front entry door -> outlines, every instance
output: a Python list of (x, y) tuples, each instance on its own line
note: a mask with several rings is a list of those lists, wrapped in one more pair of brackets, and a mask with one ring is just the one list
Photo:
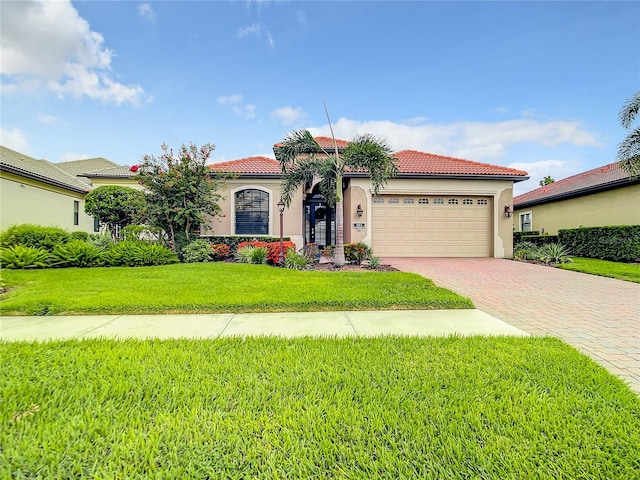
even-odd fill
[(330, 245), (335, 244), (335, 222), (334, 209), (328, 206), (321, 194), (315, 194), (305, 202), (305, 243), (316, 243), (320, 249)]

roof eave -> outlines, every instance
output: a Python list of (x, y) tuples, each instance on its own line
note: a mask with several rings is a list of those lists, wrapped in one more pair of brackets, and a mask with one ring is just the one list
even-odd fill
[(234, 175), (234, 179), (239, 178), (259, 178), (270, 179), (279, 178), (283, 177), (281, 173), (249, 173), (245, 172), (243, 173), (227, 171), (219, 171), (213, 170), (210, 175), (223, 174), (229, 174)]
[(633, 180), (626, 178), (623, 179), (607, 183), (562, 193), (528, 201), (518, 203), (514, 203), (514, 209), (520, 209), (542, 204), (549, 203), (560, 200), (564, 200), (578, 197), (624, 187), (640, 183), (640, 178)]
[(59, 181), (17, 168), (7, 164), (2, 163), (0, 166), (0, 171), (3, 171), (17, 175), (49, 185), (53, 186), (77, 193), (87, 194), (91, 190), (88, 185), (86, 189), (68, 184)]
[[(433, 174), (411, 173), (399, 173), (394, 178), (432, 179), (447, 179), (470, 180), (497, 180), (517, 182), (528, 180), (530, 176), (506, 175), (484, 174)], [(370, 176), (366, 173), (354, 172), (347, 172), (344, 177), (359, 178), (364, 178)]]

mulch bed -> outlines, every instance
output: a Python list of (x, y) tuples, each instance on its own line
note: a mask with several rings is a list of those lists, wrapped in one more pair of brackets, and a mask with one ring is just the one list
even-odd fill
[(366, 271), (370, 272), (373, 271), (386, 272), (399, 271), (399, 270), (389, 265), (385, 265), (381, 264), (378, 268), (374, 269), (369, 268), (368, 265), (364, 265), (346, 264), (340, 268), (335, 267), (334, 263), (326, 262), (321, 262), (323, 263), (318, 263), (311, 267), (312, 270), (321, 271)]

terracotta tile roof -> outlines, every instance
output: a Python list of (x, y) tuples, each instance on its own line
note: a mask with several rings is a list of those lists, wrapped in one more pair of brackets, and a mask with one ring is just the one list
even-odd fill
[[(329, 137), (320, 136), (318, 137), (314, 137), (314, 140), (325, 150), (329, 150), (334, 148), (333, 138)], [(349, 142), (341, 139), (336, 139), (336, 143), (339, 150), (345, 149)], [(279, 143), (274, 144), (274, 149), (282, 145), (280, 141)]]
[(521, 177), (524, 181), (528, 174), (524, 171), (511, 168), (450, 157), (410, 150), (404, 150), (394, 154), (398, 159), (399, 174), (472, 175), (479, 175)]
[(77, 177), (66, 172), (55, 165), (45, 160), (38, 160), (0, 145), (0, 169), (11, 173), (42, 182), (43, 183), (56, 186), (77, 192), (85, 193), (91, 191), (91, 186)]
[(281, 170), (280, 163), (273, 159), (261, 156), (256, 156), (230, 161), (210, 164), (209, 167), (212, 171), (229, 172), (240, 174), (280, 174)]
[(598, 190), (614, 187), (618, 185), (624, 185), (630, 181), (629, 174), (620, 168), (617, 162), (616, 162), (581, 173), (552, 183), (538, 188), (529, 192), (514, 197), (514, 208), (521, 204), (544, 203), (558, 198), (591, 193)]

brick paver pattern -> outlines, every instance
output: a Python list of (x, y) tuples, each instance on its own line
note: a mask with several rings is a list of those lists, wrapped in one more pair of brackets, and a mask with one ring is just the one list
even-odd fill
[(437, 285), (447, 288), (472, 299), (477, 308), (529, 333), (537, 335), (551, 335), (566, 341), (627, 382), (634, 391), (640, 393), (640, 284), (505, 259), (479, 258), (384, 258), (383, 262), (403, 271), (414, 272), (432, 279)]

